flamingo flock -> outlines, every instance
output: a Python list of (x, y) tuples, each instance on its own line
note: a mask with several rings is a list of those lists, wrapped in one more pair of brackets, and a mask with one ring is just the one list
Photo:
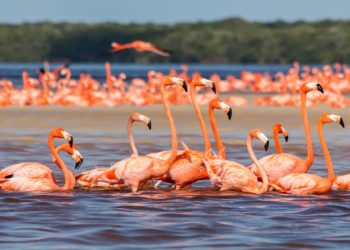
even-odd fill
[[(160, 88), (165, 76), (162, 72), (148, 71), (146, 80), (139, 78), (127, 79), (126, 73), (112, 74), (110, 63), (106, 63), (106, 82), (99, 82), (90, 75), (81, 73), (78, 79), (73, 79), (71, 71), (67, 65), (60, 66), (52, 71), (47, 67), (38, 70), (37, 77), (31, 76), (26, 71), (22, 72), (23, 87), (17, 89), (11, 81), (4, 79), (0, 80), (0, 107), (13, 106), (68, 106), (89, 107), (98, 106), (113, 107), (122, 105), (145, 106), (163, 103)], [(322, 95), (318, 93), (310, 93), (306, 103), (306, 107), (314, 107), (322, 103), (335, 108), (345, 108), (350, 106), (350, 100), (347, 96), (350, 92), (350, 67), (336, 63), (332, 68), (329, 64), (320, 69), (316, 67), (305, 66), (301, 69), (298, 63), (294, 63), (287, 73), (279, 72), (272, 76), (268, 73), (255, 73), (247, 71), (242, 71), (239, 78), (229, 74), (224, 80), (217, 74), (213, 74), (208, 78), (216, 84), (216, 94), (203, 92), (201, 88), (196, 88), (198, 105), (206, 105), (216, 96), (223, 94), (223, 101), (233, 107), (262, 106), (298, 106), (302, 103), (297, 90), (306, 82), (320, 82), (328, 95)], [(112, 43), (112, 51), (117, 52), (130, 48), (140, 51), (149, 51), (166, 56), (168, 52), (161, 50), (156, 45), (138, 41), (127, 44)], [(191, 102), (190, 97), (177, 88), (166, 96), (170, 104), (187, 104)], [(199, 71), (189, 75), (187, 66), (182, 65), (179, 72), (173, 69), (169, 71), (169, 76), (181, 78), (187, 81), (202, 77)], [(237, 92), (259, 94), (250, 99), (236, 94)]]
[[(39, 163), (26, 162), (9, 166), (0, 170), (0, 188), (9, 191), (50, 191), (73, 190), (77, 185), (87, 190), (100, 189), (129, 190), (133, 193), (137, 193), (146, 188), (160, 188), (162, 182), (168, 183), (176, 190), (191, 188), (192, 184), (203, 179), (212, 183), (214, 190), (223, 191), (229, 190), (260, 195), (269, 192), (277, 192), (302, 195), (326, 193), (332, 189), (350, 190), (350, 174), (335, 177), (331, 156), (326, 144), (323, 132), (323, 126), (327, 123), (336, 123), (344, 127), (344, 122), (341, 116), (326, 113), (320, 116), (317, 129), (318, 135), (325, 160), (328, 176), (322, 177), (315, 174), (308, 173), (314, 162), (313, 146), (307, 112), (309, 98), (315, 101), (315, 92), (325, 97), (324, 85), (318, 82), (308, 81), (300, 85), (298, 93), (299, 99), (296, 103), (300, 104), (300, 110), (304, 125), (307, 149), (307, 159), (283, 152), (279, 139), (280, 133), (287, 143), (289, 138), (287, 130), (280, 124), (275, 124), (272, 128), (277, 153), (268, 155), (258, 160), (252, 148), (252, 140), (259, 140), (263, 145), (266, 152), (269, 147), (269, 140), (260, 129), (253, 129), (248, 133), (246, 143), (247, 151), (252, 163), (250, 166), (245, 166), (236, 161), (234, 156), (228, 157), (215, 120), (214, 109), (222, 110), (231, 121), (233, 109), (230, 104), (218, 98), (217, 93), (219, 88), (213, 80), (204, 78), (198, 74), (190, 78), (183, 78), (171, 75), (163, 76), (159, 85), (160, 101), (164, 108), (164, 115), (168, 121), (171, 134), (169, 141), (170, 146), (169, 150), (143, 155), (139, 155), (134, 139), (132, 126), (134, 122), (143, 122), (150, 130), (152, 126), (150, 118), (139, 113), (133, 113), (128, 120), (127, 130), (131, 149), (131, 154), (108, 168), (94, 168), (80, 173), (75, 176), (62, 160), (58, 153), (64, 151), (71, 155), (75, 163), (75, 168), (79, 169), (83, 160), (83, 156), (78, 150), (73, 140), (73, 136), (61, 128), (53, 129), (49, 135), (48, 144), (54, 163), (63, 173), (65, 182), (63, 186), (58, 185), (50, 168)], [(187, 95), (188, 90), (188, 95), (200, 125), (203, 138), (203, 151), (195, 151), (183, 142), (181, 151), (178, 147), (178, 142), (176, 126), (182, 123), (173, 119), (170, 106), (177, 103), (170, 101), (180, 99)], [(217, 146), (217, 154), (211, 147), (208, 129), (199, 106), (201, 98), (198, 94), (198, 89), (211, 99), (208, 103), (208, 111), (211, 127)], [(54, 149), (54, 139), (63, 139), (67, 142)]]

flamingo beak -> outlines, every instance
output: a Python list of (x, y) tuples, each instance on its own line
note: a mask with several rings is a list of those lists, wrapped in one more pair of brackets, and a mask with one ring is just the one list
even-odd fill
[(73, 138), (72, 136), (69, 142), (70, 148), (74, 147), (73, 146)]
[(73, 136), (65, 131), (62, 131), (63, 138), (67, 141), (68, 141), (69, 144), (71, 148), (73, 147), (73, 143), (74, 139), (73, 141)]
[(152, 128), (152, 123), (150, 119), (148, 123), (147, 124), (147, 125), (150, 131)]
[(77, 162), (76, 161), (75, 170), (78, 170), (82, 164), (83, 163), (83, 159), (79, 159), (81, 160)]
[(320, 91), (323, 95), (324, 93), (324, 91), (322, 86), (320, 85), (322, 84), (317, 83), (317, 90)]
[(264, 146), (265, 151), (267, 151), (269, 147), (269, 140), (267, 140)]
[(216, 92), (216, 86), (214, 82), (212, 84), (212, 90), (215, 94)]
[(189, 92), (188, 91), (187, 85), (185, 81), (183, 81), (183, 83), (182, 87), (184, 88), (185, 92)]
[(232, 108), (230, 107), (229, 111), (227, 113), (228, 119), (231, 120), (232, 114)]
[(284, 137), (286, 142), (288, 142), (288, 140), (289, 136), (287, 135), (285, 136)]
[(342, 117), (341, 116), (339, 124), (344, 128), (345, 128), (345, 125)]

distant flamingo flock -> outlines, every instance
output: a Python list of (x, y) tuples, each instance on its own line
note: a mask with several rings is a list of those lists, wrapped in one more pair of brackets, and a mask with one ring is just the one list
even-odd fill
[[(123, 105), (145, 106), (157, 104), (161, 104), (160, 84), (165, 76), (162, 72), (148, 71), (146, 81), (140, 78), (128, 79), (125, 73), (120, 73), (116, 76), (112, 75), (111, 65), (106, 62), (106, 82), (100, 83), (90, 75), (81, 73), (79, 79), (72, 79), (72, 74), (68, 66), (64, 65), (52, 71), (43, 68), (38, 70), (36, 79), (23, 70), (22, 74), (23, 88), (17, 89), (12, 82), (4, 79), (0, 81), (0, 106), (67, 106), (90, 107), (96, 106), (113, 107)], [(346, 65), (334, 64), (335, 71), (328, 64), (320, 70), (316, 67), (305, 66), (300, 71), (298, 63), (294, 63), (292, 68), (286, 74), (279, 72), (272, 76), (268, 73), (255, 73), (243, 71), (239, 78), (231, 75), (222, 80), (218, 74), (214, 74), (208, 78), (216, 83), (217, 93), (203, 93), (198, 88), (198, 104), (203, 105), (208, 104), (212, 98), (220, 93), (225, 93), (223, 101), (234, 107), (246, 107), (250, 105), (259, 106), (300, 106), (300, 100), (297, 91), (303, 82), (320, 82), (328, 95), (321, 95), (317, 93), (311, 93), (306, 103), (307, 107), (314, 107), (321, 103), (325, 103), (335, 108), (344, 108), (350, 106), (350, 100), (346, 96), (350, 91), (350, 69)], [(179, 77), (188, 82), (193, 78), (200, 77), (200, 72), (196, 72), (191, 75), (188, 74), (188, 66), (182, 65), (180, 71), (170, 70), (169, 75), (173, 77)], [(178, 89), (168, 95), (168, 101), (172, 104), (181, 104), (190, 103), (190, 98)], [(252, 101), (241, 95), (237, 95), (237, 92), (251, 93), (260, 95), (253, 97)]]
[[(79, 169), (83, 161), (83, 157), (74, 144), (73, 136), (61, 128), (53, 129), (48, 138), (48, 145), (54, 162), (64, 175), (64, 186), (58, 185), (50, 168), (39, 163), (27, 162), (8, 166), (0, 171), (0, 189), (12, 191), (48, 191), (73, 190), (77, 184), (87, 190), (98, 188), (119, 190), (128, 189), (135, 193), (145, 188), (160, 188), (163, 182), (168, 183), (177, 190), (191, 188), (192, 184), (201, 180), (209, 180), (215, 190), (262, 194), (270, 191), (295, 194), (323, 194), (333, 189), (350, 190), (350, 174), (339, 176), (335, 175), (330, 153), (325, 142), (323, 127), (325, 123), (336, 123), (345, 126), (341, 116), (326, 113), (320, 116), (317, 130), (328, 173), (327, 178), (308, 173), (314, 162), (313, 146), (307, 112), (307, 108), (323, 102), (337, 108), (347, 107), (350, 103), (343, 94), (350, 92), (350, 69), (345, 65), (335, 64), (335, 73), (330, 66), (325, 66), (321, 71), (316, 68), (304, 67), (303, 72), (299, 73), (299, 66), (296, 62), (286, 75), (280, 72), (272, 79), (269, 74), (242, 72), (240, 80), (232, 76), (224, 80), (215, 74), (209, 79), (204, 78), (198, 73), (188, 76), (186, 67), (182, 67), (182, 73), (173, 70), (167, 75), (151, 71), (146, 82), (140, 79), (133, 79), (128, 86), (125, 81), (125, 73), (116, 77), (111, 74), (110, 63), (106, 63), (106, 83), (101, 84), (88, 75), (82, 74), (79, 80), (72, 80), (69, 67), (63, 66), (51, 72), (41, 68), (38, 79), (31, 78), (23, 71), (23, 89), (15, 90), (12, 83), (2, 79), (1, 106), (21, 105), (114, 106), (129, 104), (139, 106), (162, 103), (171, 133), (171, 149), (146, 155), (140, 155), (135, 144), (132, 126), (134, 122), (142, 122), (152, 129), (151, 118), (138, 113), (132, 113), (127, 124), (127, 131), (132, 153), (108, 168), (94, 168), (75, 175), (66, 166), (58, 153), (63, 150), (72, 157), (75, 163), (75, 168)], [(284, 152), (278, 137), (281, 133), (287, 143), (289, 139), (288, 131), (280, 124), (275, 124), (272, 129), (277, 153), (268, 155), (260, 159), (255, 156), (252, 146), (252, 140), (260, 140), (267, 152), (269, 145), (269, 140), (260, 129), (254, 129), (249, 132), (246, 140), (247, 152), (252, 164), (248, 166), (244, 166), (236, 161), (228, 159), (214, 116), (214, 109), (222, 110), (231, 120), (233, 111), (231, 106), (248, 106), (247, 100), (241, 97), (233, 96), (223, 100), (219, 99), (219, 92), (231, 92), (238, 90), (248, 90), (258, 93), (278, 93), (271, 97), (255, 97), (254, 104), (258, 106), (268, 105), (281, 106), (300, 106), (305, 132), (307, 151), (306, 159)], [(182, 149), (178, 150), (178, 141), (175, 122), (169, 106), (180, 103), (191, 103), (200, 125), (204, 143), (202, 151), (197, 151), (182, 142)], [(132, 48), (138, 51), (148, 51), (164, 56), (170, 56), (169, 52), (160, 49), (152, 44), (141, 41), (126, 44), (112, 43), (113, 53)], [(207, 105), (211, 129), (214, 135), (217, 146), (217, 154), (211, 147), (209, 133), (199, 105)], [(67, 143), (54, 148), (55, 138), (63, 138)]]

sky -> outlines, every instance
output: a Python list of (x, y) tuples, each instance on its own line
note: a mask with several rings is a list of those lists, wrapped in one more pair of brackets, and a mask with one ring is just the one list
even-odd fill
[(141, 23), (148, 22), (170, 24), (181, 22), (211, 21), (231, 17), (240, 17), (250, 21), (259, 21), (266, 22), (278, 20), (291, 21), (303, 20), (308, 21), (315, 21), (323, 19), (350, 19), (350, 1), (346, 0), (242, 0), (129, 0), (15, 0), (1, 0), (0, 15), (0, 23), (15, 23), (49, 21), (58, 22), (63, 21), (92, 23), (109, 21), (113, 22), (128, 23), (132, 22)]

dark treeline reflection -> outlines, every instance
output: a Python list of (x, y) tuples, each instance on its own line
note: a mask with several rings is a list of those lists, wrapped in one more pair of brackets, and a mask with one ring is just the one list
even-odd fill
[[(249, 22), (236, 18), (213, 22), (187, 23), (172, 25), (144, 24), (133, 24), (103, 23), (99, 24), (65, 23), (52, 23), (48, 22), (31, 24), (11, 25), (4, 24), (0, 25), (0, 62), (37, 62), (45, 60), (60, 62), (70, 61), (79, 62), (100, 62), (104, 61), (145, 63), (150, 62), (199, 63), (289, 63), (295, 60), (305, 63), (331, 63), (336, 61), (349, 62), (350, 54), (350, 21), (338, 21), (298, 22), (292, 23), (280, 22), (263, 23)], [(160, 47), (173, 51), (172, 58), (165, 58), (147, 53), (139, 53), (132, 51), (125, 51), (115, 55), (110, 55), (110, 42), (115, 41), (122, 43), (132, 41), (137, 39), (153, 42)]]

